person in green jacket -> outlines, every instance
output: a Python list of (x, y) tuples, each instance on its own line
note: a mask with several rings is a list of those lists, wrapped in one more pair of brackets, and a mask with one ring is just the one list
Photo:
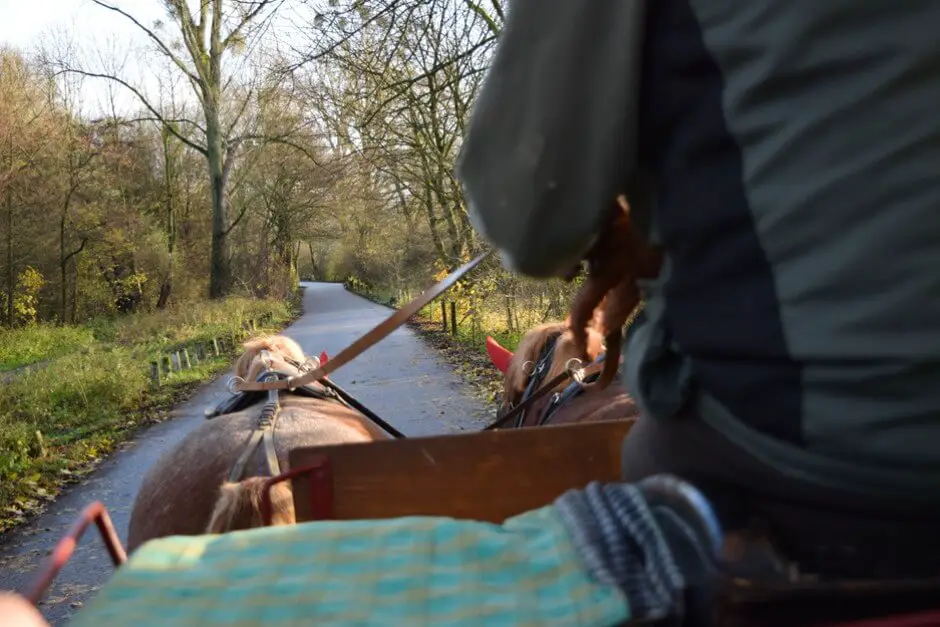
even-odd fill
[[(472, 222), (501, 249), (507, 265), (531, 276), (560, 276), (586, 252), (603, 228), (601, 199), (623, 190), (665, 258), (658, 277), (642, 284), (646, 307), (626, 339), (622, 377), (644, 413), (623, 445), (623, 476), (626, 481), (668, 471), (698, 484), (716, 505), (724, 529), (745, 529), (757, 522), (802, 570), (834, 576), (940, 576), (940, 338), (940, 36), (940, 3), (929, 0), (836, 0), (818, 3), (732, 0), (659, 0), (617, 21), (579, 22), (576, 7), (560, 8), (569, 24), (586, 32), (583, 59), (563, 38), (546, 47), (552, 11), (521, 0), (513, 3), (493, 66), (475, 108), (458, 167)], [(588, 79), (567, 90), (562, 80), (578, 81), (579, 62), (602, 98), (620, 98), (630, 106), (610, 114), (591, 100)], [(599, 79), (604, 63), (632, 71), (623, 94)], [(590, 178), (594, 170), (602, 180), (608, 157), (621, 170), (616, 189)], [(550, 125), (566, 126), (555, 144)], [(555, 66), (560, 78), (552, 78), (542, 63)], [(545, 98), (554, 79), (557, 99)], [(594, 156), (564, 147), (596, 149)], [(584, 120), (572, 104), (584, 102)], [(605, 127), (616, 135), (605, 145)]]

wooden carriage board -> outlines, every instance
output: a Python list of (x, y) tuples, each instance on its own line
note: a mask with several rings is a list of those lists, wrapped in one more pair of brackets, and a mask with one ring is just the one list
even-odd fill
[[(369, 519), (411, 516), (443, 516), (500, 523), (507, 518), (548, 504), (568, 490), (582, 488), (592, 481), (611, 482), (620, 480), (620, 453), (622, 440), (633, 424), (633, 419), (568, 425), (499, 430), (341, 445), (296, 448), (289, 453), (290, 469), (309, 467), (328, 457), (332, 484), (332, 519)], [(310, 497), (311, 485), (309, 477), (297, 476), (292, 481), (297, 521), (312, 520)]]

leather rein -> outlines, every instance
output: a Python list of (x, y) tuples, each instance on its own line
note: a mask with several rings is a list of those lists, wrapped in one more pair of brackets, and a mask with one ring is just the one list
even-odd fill
[(579, 386), (583, 384), (586, 379), (598, 374), (604, 369), (603, 357), (584, 367), (580, 359), (574, 358), (567, 361), (565, 370), (546, 382), (518, 405), (484, 428), (483, 431), (496, 429), (502, 427), (513, 419), (521, 416), (518, 427), (524, 419), (524, 414), (535, 402), (549, 393), (560, 384), (570, 379)]
[[(395, 438), (405, 438), (403, 434), (355, 399), (326, 377), (393, 332), (421, 309), (450, 288), (461, 278), (491, 254), (492, 250), (481, 254), (459, 268), (401, 308), (324, 364), (309, 358), (302, 363), (281, 355), (283, 360), (295, 368), (299, 374), (294, 375), (277, 371), (272, 368), (269, 351), (263, 350), (258, 354), (267, 367), (254, 381), (249, 382), (240, 377), (233, 377), (229, 382), (229, 389), (234, 396), (214, 409), (206, 412), (207, 419), (242, 409), (254, 403), (251, 392), (267, 392), (268, 396), (248, 443), (227, 477), (230, 482), (240, 481), (250, 458), (258, 446), (262, 445), (270, 477), (281, 474), (274, 444), (274, 431), (280, 410), (279, 396), (281, 391), (297, 391), (305, 395), (335, 401), (360, 412)], [(316, 381), (324, 387), (324, 392), (308, 386)]]
[(248, 382), (236, 377), (234, 385), (238, 391), (290, 390), (309, 383), (320, 380), (347, 363), (389, 335), (424, 307), (446, 291), (493, 252), (492, 250), (479, 255), (469, 262), (459, 267), (442, 280), (405, 305), (343, 350), (329, 361), (302, 375), (283, 379)]

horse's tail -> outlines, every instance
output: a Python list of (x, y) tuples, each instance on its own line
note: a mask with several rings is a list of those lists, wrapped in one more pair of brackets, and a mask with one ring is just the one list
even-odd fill
[[(217, 533), (263, 526), (261, 503), (266, 477), (252, 477), (239, 482), (226, 482), (222, 484), (206, 532)], [(286, 482), (280, 482), (271, 487), (272, 525), (292, 524), (296, 522), (292, 493)]]

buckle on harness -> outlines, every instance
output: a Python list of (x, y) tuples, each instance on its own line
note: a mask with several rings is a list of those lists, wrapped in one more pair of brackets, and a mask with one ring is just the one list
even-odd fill
[(246, 381), (241, 376), (234, 376), (229, 379), (226, 385), (226, 387), (230, 394), (235, 395), (239, 393), (240, 389), (240, 385)]
[(583, 362), (577, 358), (571, 358), (565, 363), (565, 368), (571, 378), (579, 383), (583, 383), (584, 377), (584, 373)]

